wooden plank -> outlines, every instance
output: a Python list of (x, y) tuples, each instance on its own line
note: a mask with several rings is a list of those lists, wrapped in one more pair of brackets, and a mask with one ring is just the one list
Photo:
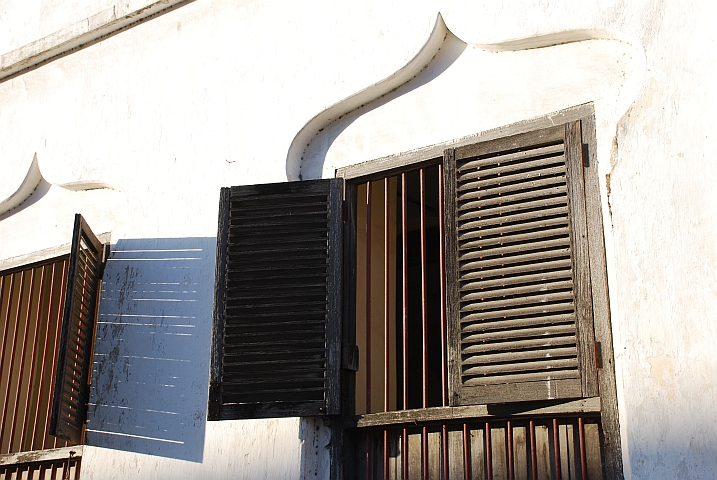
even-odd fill
[(583, 159), (582, 136), (579, 121), (565, 125), (566, 148), (566, 161), (570, 206), (571, 235), (575, 299), (576, 305), (578, 338), (580, 346), (579, 353), (584, 396), (597, 396), (597, 374), (594, 358), (594, 340), (592, 294), (590, 274), (590, 266), (583, 172)]
[(460, 308), (459, 301), (460, 293), (457, 228), (456, 219), (457, 210), (456, 195), (456, 172), (455, 153), (454, 149), (448, 149), (443, 152), (443, 159), (444, 211), (445, 215), (444, 232), (445, 245), (444, 250), (446, 304), (448, 375), (448, 404), (452, 406), (459, 405), (461, 382), (460, 374), (461, 366), (460, 337)]
[(514, 459), (515, 465), (514, 469), (515, 473), (515, 480), (528, 480), (529, 476), (530, 462), (530, 451), (529, 442), (527, 434), (527, 428), (524, 426), (514, 426), (513, 429), (514, 453)]
[(449, 473), (448, 480), (464, 480), (464, 466), (463, 443), (463, 434), (462, 427), (458, 428), (448, 428), (448, 450), (449, 454), (448, 459), (448, 471)]
[(603, 480), (603, 471), (605, 470), (606, 478), (612, 480), (619, 477), (614, 477), (614, 471), (608, 470), (611, 466), (606, 463), (603, 470), (603, 464), (604, 460), (601, 454), (601, 442), (599, 425), (595, 423), (585, 423), (585, 437), (588, 471), (588, 480)]
[(422, 470), (421, 441), (421, 435), (420, 430), (410, 430), (408, 437), (408, 471), (410, 480), (419, 479), (423, 479)]
[[(464, 161), (458, 158), (459, 164), (457, 171), (461, 178), (467, 170), (478, 169), (484, 172), (490, 172), (491, 169), (501, 167), (496, 167), (497, 162), (501, 164), (516, 161), (530, 161), (531, 158), (541, 156), (551, 156), (562, 155), (564, 149), (561, 143), (557, 145), (552, 145), (514, 152), (492, 156), (486, 159), (484, 158), (473, 160)], [(555, 140), (558, 141), (563, 140), (558, 135)]]
[(587, 164), (584, 171), (588, 239), (590, 256), (590, 266), (595, 336), (595, 340), (600, 344), (602, 367), (598, 371), (599, 388), (603, 403), (601, 419), (604, 438), (605, 470), (608, 478), (619, 480), (624, 479), (615, 374), (614, 357), (607, 270), (604, 241), (603, 216), (598, 169), (596, 130), (594, 113), (590, 111), (582, 120), (582, 144), (587, 147)]
[(327, 218), (329, 227), (328, 240), (328, 260), (327, 285), (327, 323), (326, 330), (327, 352), (326, 388), (326, 409), (324, 413), (330, 415), (337, 415), (341, 413), (341, 361), (342, 321), (343, 249), (343, 179), (331, 179), (328, 200), (328, 209)]
[(506, 446), (507, 439), (506, 424), (501, 422), (500, 424), (491, 424), (491, 448), (492, 462), (493, 480), (508, 480), (507, 453)]
[(442, 474), (442, 437), (441, 439), (442, 432), (439, 430), (434, 430), (428, 429), (428, 471), (426, 476), (427, 480), (441, 480)]
[(472, 405), (456, 407), (433, 407), (424, 409), (404, 410), (389, 412), (383, 412), (347, 418), (345, 422), (345, 427), (371, 427), (387, 425), (409, 425), (421, 422), (436, 422), (440, 421), (453, 422), (470, 419), (505, 418), (508, 414), (522, 417), (548, 415), (564, 415), (574, 413), (594, 414), (600, 412), (600, 398), (594, 397), (570, 401), (533, 402), (499, 405)]
[(456, 160), (495, 153), (525, 147), (525, 145), (542, 145), (562, 141), (563, 138), (561, 130), (562, 126), (555, 126), (557, 127), (539, 128), (523, 133), (501, 137), (494, 140), (490, 140), (477, 143), (456, 148)]
[(470, 445), (471, 473), (471, 478), (478, 479), (482, 479), (486, 478), (485, 451), (485, 433), (482, 428), (478, 428), (474, 425), (471, 425), (469, 447)]
[(536, 425), (535, 428), (536, 450), (538, 473), (538, 479), (550, 479), (554, 477), (550, 474), (553, 470), (551, 466), (551, 444), (549, 428), (545, 425)]

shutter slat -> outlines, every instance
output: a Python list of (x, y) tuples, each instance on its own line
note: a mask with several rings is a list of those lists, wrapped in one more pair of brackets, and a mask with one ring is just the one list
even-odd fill
[(567, 289), (572, 289), (573, 285), (572, 279), (566, 281), (549, 282), (545, 281), (541, 283), (525, 286), (510, 288), (494, 289), (496, 290), (484, 291), (463, 295), (461, 298), (462, 301), (472, 301), (503, 297), (504, 298), (514, 295), (535, 293), (545, 291), (558, 289), (562, 290)]
[[(515, 270), (517, 271), (524, 272), (532, 272), (536, 269), (530, 263), (536, 261), (538, 262), (558, 258), (569, 258), (570, 254), (570, 249), (567, 245), (563, 247), (534, 253), (521, 254), (478, 261), (468, 261), (460, 267), (461, 274), (472, 272), (476, 270), (484, 268), (509, 265), (524, 264)], [(566, 245), (566, 241), (561, 241), (558, 245)]]
[(529, 181), (506, 184), (501, 184), (492, 187), (480, 188), (474, 190), (464, 189), (462, 193), (458, 195), (458, 201), (465, 202), (470, 200), (483, 199), (492, 196), (500, 196), (506, 193), (519, 192), (526, 190), (532, 190), (545, 187), (550, 187), (565, 183), (565, 175), (551, 176), (546, 178), (542, 176), (537, 179), (530, 179)]
[[(460, 245), (460, 250), (483, 250), (487, 251), (489, 247), (499, 246), (506, 244), (512, 244), (520, 242), (533, 242), (542, 238), (558, 236), (569, 236), (571, 230), (566, 226), (560, 225), (560, 226), (538, 230), (532, 229), (526, 233), (516, 233), (463, 242)], [(522, 232), (529, 229), (523, 229)]]
[[(559, 346), (572, 345), (576, 345), (576, 338), (573, 331), (573, 335), (555, 337), (537, 338), (532, 338), (529, 335), (527, 339), (517, 335), (518, 340), (510, 342), (503, 341), (490, 343), (473, 344), (462, 349), (464, 354), (482, 354), (516, 350), (545, 348)], [(466, 341), (477, 342), (473, 338)], [(516, 332), (506, 332), (510, 334)]]
[(579, 379), (580, 375), (578, 371), (573, 368), (568, 370), (558, 370), (527, 373), (515, 373), (508, 375), (499, 375), (488, 377), (469, 378), (463, 381), (466, 386), (476, 386), (534, 382), (540, 382), (563, 379)]
[(479, 156), (477, 160), (464, 160), (458, 161), (456, 170), (459, 176), (464, 172), (468, 170), (482, 167), (495, 168), (496, 164), (509, 162), (539, 156), (553, 156), (556, 154), (562, 154), (564, 150), (563, 143), (524, 150), (507, 154)]
[[(495, 157), (484, 161), (486, 162), (495, 161), (501, 164), (495, 163), (493, 168), (484, 168), (464, 173), (459, 173), (458, 178), (459, 183), (469, 180), (484, 178), (490, 176), (498, 175), (502, 176), (514, 172), (520, 172), (528, 170), (534, 170), (543, 167), (557, 165), (564, 163), (562, 155), (551, 155), (541, 158), (533, 156), (526, 157), (526, 161), (514, 162), (499, 162), (503, 158), (509, 157)], [(520, 152), (523, 153), (531, 153), (529, 152)]]
[(470, 228), (477, 228), (480, 222), (467, 222), (477, 218), (484, 218), (498, 215), (505, 221), (511, 221), (509, 216), (517, 212), (522, 212), (528, 210), (544, 209), (562, 205), (567, 205), (567, 196), (563, 193), (552, 197), (537, 196), (534, 200), (511, 204), (479, 209), (464, 210), (459, 212), (458, 216), (459, 226), (459, 230), (464, 230)]
[[(535, 272), (543, 272), (557, 270), (561, 270), (571, 267), (571, 262), (569, 258), (561, 258), (563, 259), (535, 262), (534, 269), (529, 270), (520, 265), (514, 266), (503, 266), (499, 269), (491, 270), (482, 270), (471, 272), (469, 271), (461, 272), (460, 282), (471, 282), (486, 279), (495, 280), (498, 278), (510, 278), (513, 276), (525, 276), (539, 273)], [(460, 285), (466, 285), (469, 283), (463, 283)], [(539, 258), (530, 260), (541, 260)]]
[(562, 369), (577, 369), (578, 365), (577, 354), (577, 350), (573, 350), (574, 358), (564, 358), (552, 360), (536, 361), (522, 361), (530, 352), (524, 352), (512, 354), (515, 361), (509, 363), (492, 365), (481, 362), (479, 357), (471, 356), (463, 361), (463, 366), (471, 366), (463, 369), (463, 376), (472, 376), (496, 374), (505, 374), (511, 372), (528, 372), (541, 370)]
[(460, 288), (460, 292), (466, 292), (487, 290), (497, 287), (509, 287), (510, 285), (529, 284), (539, 282), (549, 282), (563, 280), (571, 280), (572, 278), (569, 270), (561, 269), (544, 272), (540, 272), (532, 274), (526, 274), (514, 276), (502, 276), (498, 278), (493, 278), (489, 280), (477, 281), (472, 281), (467, 283), (463, 283)]
[[(481, 365), (488, 365), (492, 363), (508, 363), (513, 364), (530, 361), (538, 359), (546, 359), (546, 364), (559, 359), (559, 357), (570, 357), (576, 361), (573, 357), (577, 357), (577, 350), (575, 345), (566, 347), (564, 343), (558, 343), (547, 346), (553, 348), (537, 349), (529, 348), (529, 343), (526, 341), (520, 349), (514, 342), (514, 348), (509, 350), (481, 351), (476, 351), (470, 347), (462, 349), (465, 355), (470, 354), (470, 357), (464, 361), (464, 365), (478, 364)], [(494, 368), (490, 366), (486, 368)]]
[(573, 299), (573, 292), (570, 290), (566, 292), (562, 291), (539, 295), (523, 296), (506, 299), (495, 300), (493, 299), (475, 302), (471, 301), (462, 302), (462, 312), (490, 311), (501, 310), (505, 308), (513, 308), (517, 306), (528, 305), (532, 305), (546, 303), (564, 303), (570, 305)]
[[(569, 233), (566, 235), (557, 231), (555, 235), (538, 236), (530, 242), (513, 243), (506, 245), (483, 249), (463, 249), (459, 250), (459, 261), (468, 261), (476, 259), (489, 258), (497, 256), (509, 255), (517, 252), (520, 253), (533, 250), (542, 250), (557, 247), (562, 247), (569, 246), (570, 242)], [(546, 240), (545, 237), (553, 237), (559, 234), (559, 238)]]
[[(533, 327), (538, 319), (525, 319), (521, 322), (496, 322), (498, 325), (491, 325), (492, 328), (472, 329), (470, 325), (463, 328), (464, 336), (463, 338), (466, 343), (479, 344), (487, 342), (507, 342), (514, 338), (526, 338), (543, 337), (575, 334), (574, 319), (574, 315), (566, 315), (559, 319), (563, 322), (572, 322), (568, 324), (563, 324), (547, 323), (539, 327)], [(543, 319), (552, 321), (555, 317), (551, 316)]]
[(483, 209), (480, 213), (484, 216), (488, 215), (485, 212), (488, 207), (515, 202), (520, 202), (533, 199), (537, 197), (542, 197), (566, 195), (567, 191), (567, 187), (563, 180), (562, 184), (549, 188), (532, 189), (527, 191), (521, 191), (507, 195), (490, 196), (486, 195), (479, 200), (470, 201), (463, 203), (459, 209), (459, 212), (467, 211), (475, 209)]
[(556, 304), (549, 304), (518, 308), (513, 308), (495, 311), (491, 311), (479, 313), (474, 313), (461, 316), (461, 324), (480, 320), (503, 319), (510, 317), (526, 316), (530, 315), (539, 314), (560, 313), (573, 312), (574, 308), (572, 304), (568, 303), (558, 303)]
[(340, 179), (223, 188), (217, 251), (217, 300), (215, 310), (209, 419), (250, 418), (334, 414), (338, 412), (338, 348), (341, 252), (340, 248), (342, 185)]

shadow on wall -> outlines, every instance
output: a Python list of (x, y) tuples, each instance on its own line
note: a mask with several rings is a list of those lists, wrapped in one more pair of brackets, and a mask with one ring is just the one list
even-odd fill
[(202, 462), (207, 408), (216, 238), (155, 238), (120, 240), (114, 245), (104, 273), (98, 320), (86, 441), (89, 445), (198, 462)]

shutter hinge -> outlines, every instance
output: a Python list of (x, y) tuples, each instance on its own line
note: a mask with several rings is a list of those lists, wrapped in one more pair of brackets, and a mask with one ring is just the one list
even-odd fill
[(343, 349), (342, 368), (346, 370), (354, 371), (358, 371), (359, 367), (359, 350), (358, 346), (354, 344), (350, 344)]
[(595, 365), (596, 369), (600, 369), (603, 368), (602, 354), (602, 350), (601, 343), (596, 341), (594, 341), (594, 353)]
[(346, 200), (342, 200), (342, 221), (345, 222), (347, 221), (348, 213), (348, 207), (347, 202)]

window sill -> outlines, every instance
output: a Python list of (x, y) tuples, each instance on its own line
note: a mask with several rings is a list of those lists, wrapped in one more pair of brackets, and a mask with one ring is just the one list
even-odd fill
[(0, 465), (9, 465), (21, 463), (25, 463), (40, 462), (66, 459), (71, 457), (74, 458), (82, 457), (83, 449), (81, 445), (72, 446), (53, 449), (49, 449), (14, 453), (0, 455)]
[(454, 407), (438, 407), (377, 413), (355, 416), (348, 419), (344, 425), (349, 428), (361, 428), (379, 426), (408, 424), (430, 422), (442, 422), (456, 420), (486, 418), (498, 418), (544, 415), (581, 414), (600, 414), (601, 404), (599, 396), (571, 401), (561, 401), (557, 403), (553, 401), (516, 403), (508, 404), (482, 405)]

